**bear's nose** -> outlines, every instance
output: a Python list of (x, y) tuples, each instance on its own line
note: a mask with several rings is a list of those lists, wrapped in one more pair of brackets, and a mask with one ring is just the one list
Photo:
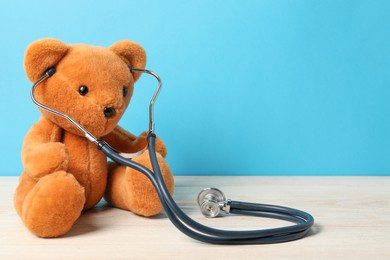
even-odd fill
[(114, 108), (110, 107), (106, 107), (105, 109), (104, 107), (104, 113), (105, 117), (110, 117), (114, 116), (116, 112)]

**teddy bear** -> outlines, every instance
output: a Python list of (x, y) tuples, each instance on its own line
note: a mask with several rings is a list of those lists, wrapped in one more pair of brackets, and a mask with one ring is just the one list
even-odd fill
[[(40, 237), (57, 237), (66, 234), (84, 211), (93, 208), (103, 197), (111, 206), (130, 211), (141, 216), (152, 216), (162, 212), (162, 206), (152, 185), (146, 176), (132, 169), (108, 160), (96, 146), (85, 138), (83, 133), (64, 118), (39, 108), (42, 116), (25, 135), (21, 155), (24, 168), (14, 195), (14, 205), (19, 216), (30, 231)], [(128, 107), (134, 90), (134, 84), (142, 73), (130, 70), (129, 66), (136, 68), (144, 68), (146, 64), (146, 55), (144, 49), (137, 43), (127, 40), (116, 42), (108, 48), (83, 44), (66, 44), (58, 39), (45, 38), (31, 43), (25, 51), (24, 66), (27, 77), (31, 82), (35, 82), (50, 68), (56, 68), (56, 73), (38, 85), (34, 93), (37, 100), (47, 106), (67, 114), (95, 136), (106, 142), (116, 150), (132, 153), (142, 150), (146, 145), (147, 131), (136, 137), (117, 124)], [(167, 151), (162, 139), (157, 138), (156, 143), (157, 156), (166, 186), (172, 195), (174, 188), (174, 178), (165, 159)], [(146, 151), (133, 160), (151, 169), (148, 152)]]

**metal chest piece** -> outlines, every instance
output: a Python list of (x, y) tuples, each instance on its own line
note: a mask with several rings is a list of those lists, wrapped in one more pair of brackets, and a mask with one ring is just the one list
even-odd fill
[(201, 211), (204, 216), (211, 218), (218, 217), (216, 216), (220, 215), (221, 210), (225, 212), (225, 213), (229, 213), (230, 209), (231, 200), (227, 199), (223, 193), (223, 192), (216, 188), (204, 188), (199, 194), (197, 200)]

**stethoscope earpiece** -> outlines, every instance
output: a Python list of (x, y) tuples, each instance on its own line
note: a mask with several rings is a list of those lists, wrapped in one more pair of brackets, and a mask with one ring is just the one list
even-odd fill
[(228, 214), (230, 210), (230, 205), (231, 201), (225, 197), (224, 193), (220, 190), (216, 188), (204, 188), (198, 195), (197, 201), (201, 211), (204, 216), (212, 218), (216, 217), (220, 215), (221, 210)]

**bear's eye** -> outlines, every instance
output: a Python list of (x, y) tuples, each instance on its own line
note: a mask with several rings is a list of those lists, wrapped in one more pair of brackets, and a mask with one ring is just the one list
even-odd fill
[(88, 87), (84, 85), (82, 85), (80, 86), (78, 91), (80, 95), (85, 96), (88, 92)]
[(128, 87), (124, 86), (123, 89), (123, 97), (126, 97), (128, 94)]

